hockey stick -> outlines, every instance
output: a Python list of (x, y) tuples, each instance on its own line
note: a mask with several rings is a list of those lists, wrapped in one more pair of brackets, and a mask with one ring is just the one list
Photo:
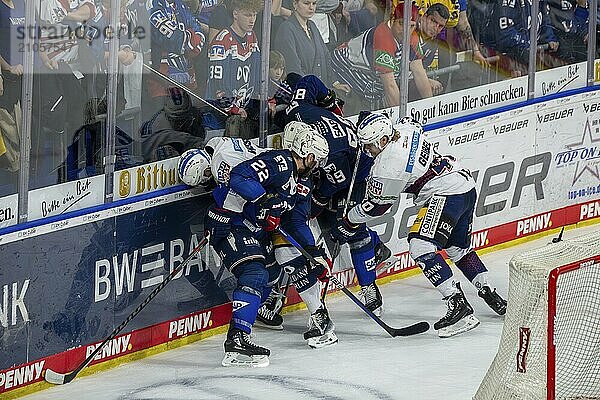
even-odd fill
[(115, 338), (136, 315), (175, 277), (192, 259), (208, 242), (208, 237), (204, 237), (192, 251), (187, 258), (164, 279), (148, 296), (121, 324), (117, 326), (105, 340), (73, 371), (65, 374), (58, 373), (48, 368), (45, 373), (45, 380), (50, 383), (60, 385), (71, 382), (77, 375), (80, 371), (84, 369), (103, 348), (109, 341)]
[(179, 83), (167, 76), (158, 71), (145, 63), (143, 63), (143, 67), (147, 69), (166, 81), (172, 85), (177, 87), (183, 90), (193, 97), (226, 117), (229, 116), (227, 113), (215, 106), (199, 96), (191, 90), (183, 85)]
[[(384, 322), (366, 307), (352, 292), (339, 282), (332, 274), (329, 278), (332, 283), (345, 294), (360, 308), (389, 334), (393, 337), (402, 336), (409, 336), (426, 332), (430, 327), (429, 323), (423, 321), (403, 328), (395, 328), (391, 327)], [(318, 264), (316, 260), (304, 249), (300, 245), (296, 240), (279, 227), (278, 230), (297, 250), (301, 252), (303, 256), (312, 263)]]

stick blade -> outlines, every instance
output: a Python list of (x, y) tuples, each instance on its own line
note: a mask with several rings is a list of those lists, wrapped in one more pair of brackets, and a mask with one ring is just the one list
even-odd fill
[(430, 328), (430, 323), (423, 321), (406, 327), (393, 329), (390, 333), (393, 337), (402, 336), (410, 336), (427, 332)]
[(52, 384), (59, 385), (66, 383), (65, 380), (66, 374), (61, 374), (54, 371), (50, 369), (46, 369), (44, 379), (48, 382)]

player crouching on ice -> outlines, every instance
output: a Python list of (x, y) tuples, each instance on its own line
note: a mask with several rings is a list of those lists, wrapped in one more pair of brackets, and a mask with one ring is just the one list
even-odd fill
[(375, 113), (362, 112), (357, 129), (358, 139), (365, 152), (375, 158), (368, 180), (365, 200), (351, 209), (344, 220), (345, 228), (349, 235), (370, 220), (384, 214), (398, 199), (402, 192), (412, 194), (416, 205), (422, 205), (408, 236), (410, 254), (433, 285), (439, 290), (447, 304), (448, 311), (434, 326), (440, 337), (450, 337), (475, 328), (479, 323), (458, 282), (453, 277), (452, 270), (438, 251), (444, 249), (450, 258), (467, 278), (478, 290), (478, 294), (499, 315), (505, 314), (507, 302), (488, 284), (487, 270), (475, 251), (470, 248), (470, 236), (476, 197), (475, 181), (468, 170), (461, 168), (453, 156), (440, 156), (424, 138), (422, 126), (407, 116), (395, 127), (387, 116)]
[[(272, 288), (268, 287), (269, 275), (266, 266), (270, 245), (270, 235), (279, 225), (283, 213), (293, 208), (296, 200), (297, 180), (308, 176), (328, 156), (328, 146), (324, 138), (311, 128), (292, 143), (290, 149), (265, 151), (246, 161), (241, 162), (231, 169), (225, 183), (221, 183), (212, 193), (216, 204), (210, 207), (205, 218), (205, 228), (210, 235), (210, 243), (225, 265), (237, 279), (237, 286), (233, 293), (233, 311), (227, 338), (224, 344), (225, 352), (222, 365), (268, 366), (270, 351), (250, 341), (250, 333), (256, 319), (258, 309), (262, 301), (266, 299)], [(215, 168), (214, 160), (219, 158), (214, 153), (210, 165)]]

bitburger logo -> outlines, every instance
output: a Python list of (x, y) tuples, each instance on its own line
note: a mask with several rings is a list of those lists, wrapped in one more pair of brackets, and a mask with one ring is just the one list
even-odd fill
[(130, 172), (128, 171), (122, 171), (119, 177), (119, 194), (122, 198), (126, 197), (130, 194), (131, 186), (131, 179)]

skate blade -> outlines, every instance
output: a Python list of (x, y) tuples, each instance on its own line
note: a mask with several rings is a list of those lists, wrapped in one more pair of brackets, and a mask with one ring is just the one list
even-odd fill
[(320, 336), (307, 339), (307, 343), (309, 347), (317, 349), (338, 343), (338, 339), (334, 332), (330, 332)]
[(481, 322), (472, 314), (465, 317), (456, 323), (450, 326), (442, 328), (438, 331), (438, 336), (441, 338), (445, 338), (454, 336), (468, 331), (473, 329), (478, 326)]
[(262, 321), (256, 320), (254, 325), (252, 326), (255, 327), (259, 327), (264, 329), (277, 330), (282, 330), (284, 329), (283, 325), (270, 325), (260, 322)]
[(259, 355), (249, 356), (234, 352), (226, 352), (224, 357), (222, 361), (222, 366), (227, 367), (265, 367), (269, 365), (269, 360), (268, 356), (264, 355)]

